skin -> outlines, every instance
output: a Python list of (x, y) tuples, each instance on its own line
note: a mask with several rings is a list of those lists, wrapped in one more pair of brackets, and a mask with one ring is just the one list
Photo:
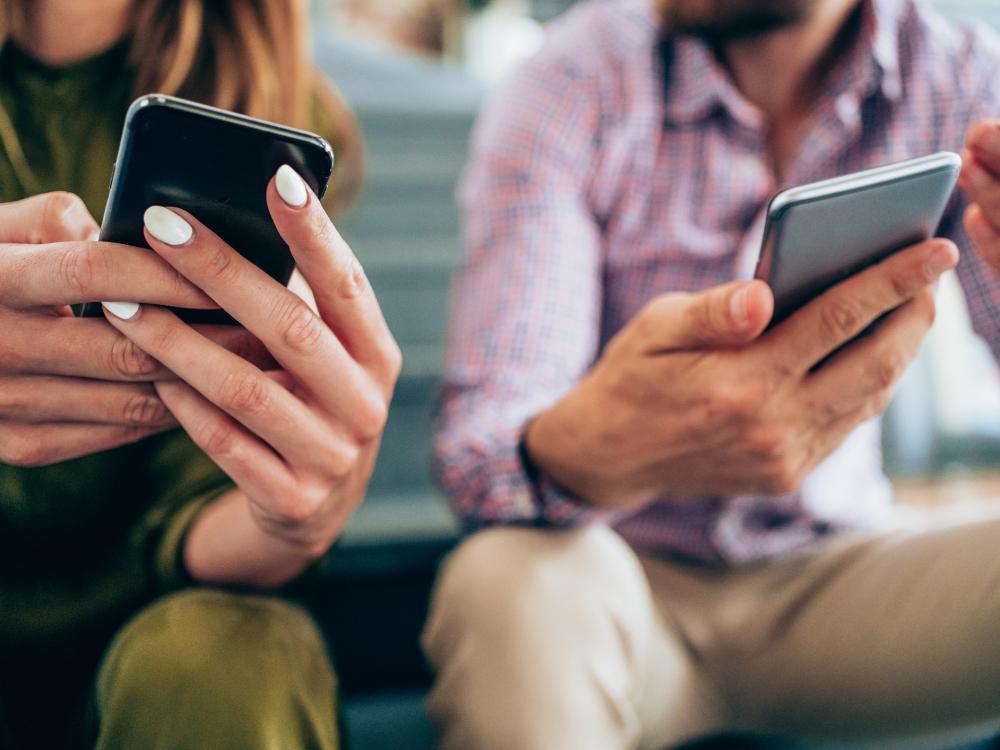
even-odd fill
[(26, 3), (27, 15), (25, 28), (15, 37), (19, 45), (37, 59), (52, 65), (63, 65), (82, 59), (108, 48), (124, 36), (129, 26), (132, 0), (31, 0)]
[(334, 229), (318, 199), (311, 192), (304, 207), (292, 208), (278, 197), (273, 179), (267, 190), (268, 207), (277, 228), (289, 246), (303, 275), (315, 292), (316, 310), (251, 264), (188, 213), (175, 209), (194, 229), (194, 237), (182, 247), (166, 245), (146, 231), (146, 239), (159, 256), (218, 303), (264, 344), (283, 369), (269, 376), (262, 369), (224, 349), (161, 308), (146, 305), (129, 321), (107, 315), (110, 322), (144, 351), (180, 376), (180, 381), (156, 383), (158, 395), (196, 443), (236, 482), (237, 488), (203, 512), (189, 533), (184, 558), (190, 573), (199, 580), (230, 581), (237, 570), (242, 581), (270, 587), (290, 579), (327, 550), (364, 496), (402, 359), (384, 320), (373, 292), (351, 250)]
[[(269, 587), (288, 582), (327, 550), (363, 498), (402, 359), (360, 266), (311, 191), (304, 206), (291, 208), (277, 196), (273, 181), (263, 186), (271, 216), (296, 257), (302, 276), (299, 295), (266, 277), (188, 214), (195, 235), (185, 248), (170, 248), (146, 233), (154, 252), (96, 241), (97, 227), (78, 198), (60, 192), (0, 206), (0, 383), (0, 461), (17, 466), (39, 466), (116, 447), (180, 425), (238, 486), (206, 507), (188, 530), (182, 557), (195, 581)], [(16, 41), (43, 61), (60, 65), (95, 54), (120, 39), (128, 30), (130, 3), (119, 0), (32, 0), (25, 32)], [(69, 304), (100, 299), (137, 301), (143, 306), (132, 320), (73, 319)], [(226, 308), (243, 327), (191, 327), (160, 307)]]
[[(155, 391), (153, 381), (177, 377), (99, 319), (75, 319), (69, 305), (117, 294), (183, 307), (212, 308), (216, 304), (149, 251), (94, 241), (98, 229), (80, 199), (67, 193), (51, 193), (0, 206), (0, 328), (5, 332), (0, 345), (0, 462), (18, 466), (41, 466), (116, 447), (178, 426)], [(263, 346), (242, 328), (202, 325), (198, 330), (223, 346), (267, 367), (275, 366)]]
[[(783, 494), (797, 490), (808, 473), (834, 450), (857, 425), (884, 410), (902, 373), (914, 357), (934, 317), (934, 284), (941, 274), (956, 265), (959, 256), (953, 243), (939, 239), (907, 249), (835, 287), (765, 333), (774, 306), (770, 291), (761, 281), (737, 282), (694, 294), (669, 293), (653, 300), (611, 341), (593, 369), (564, 398), (529, 422), (524, 435), (527, 453), (539, 469), (583, 501), (603, 509), (636, 508), (667, 491), (722, 496), (761, 492)], [(754, 8), (754, 0), (669, 0), (666, 14), (711, 39), (737, 87), (768, 118), (770, 157), (779, 180), (802, 146), (809, 110), (818, 97), (822, 78), (845, 52), (851, 36), (843, 32), (857, 0), (774, 0), (769, 6), (785, 4), (789, 17), (805, 14), (784, 26), (752, 37), (720, 38), (718, 31)], [(973, 202), (965, 222), (983, 257), (1000, 270), (1000, 122), (979, 124), (970, 129), (961, 184)], [(884, 313), (890, 313), (870, 335), (856, 336)]]

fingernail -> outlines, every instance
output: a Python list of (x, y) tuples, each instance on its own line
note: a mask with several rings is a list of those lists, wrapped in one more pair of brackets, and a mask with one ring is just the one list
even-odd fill
[(140, 307), (139, 303), (129, 302), (122, 302), (102, 302), (103, 307), (109, 311), (113, 315), (117, 318), (124, 320), (130, 320), (138, 314)]
[(744, 326), (748, 324), (750, 319), (749, 310), (749, 285), (744, 285), (733, 293), (730, 299), (730, 310), (732, 318), (737, 325)]
[(301, 208), (308, 201), (308, 195), (304, 181), (290, 165), (283, 165), (277, 170), (275, 183), (278, 194), (286, 204), (294, 208)]
[(950, 270), (957, 264), (958, 258), (958, 254), (956, 249), (953, 245), (949, 244), (937, 248), (926, 263), (931, 276), (938, 276)]
[(144, 223), (146, 228), (154, 238), (170, 246), (181, 246), (187, 244), (192, 239), (194, 232), (190, 224), (176, 213), (162, 206), (151, 206), (144, 212)]

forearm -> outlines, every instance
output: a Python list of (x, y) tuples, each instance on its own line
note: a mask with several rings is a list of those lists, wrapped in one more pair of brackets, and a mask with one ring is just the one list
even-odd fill
[(292, 580), (306, 570), (317, 559), (309, 551), (267, 534), (262, 531), (252, 516), (246, 499), (241, 491), (234, 489), (215, 500), (198, 515), (187, 533), (183, 553), (183, 561), (190, 576), (198, 582), (212, 584), (233, 584), (264, 588), (274, 588)]

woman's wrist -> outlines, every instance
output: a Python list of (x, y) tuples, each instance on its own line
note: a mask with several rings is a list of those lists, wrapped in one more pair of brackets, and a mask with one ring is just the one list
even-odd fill
[(182, 559), (190, 576), (200, 583), (246, 585), (261, 588), (274, 588), (293, 580), (317, 560), (323, 554), (316, 545), (306, 544), (276, 536), (262, 528), (253, 515), (248, 500), (242, 491), (235, 488), (204, 508), (193, 523), (187, 534)]

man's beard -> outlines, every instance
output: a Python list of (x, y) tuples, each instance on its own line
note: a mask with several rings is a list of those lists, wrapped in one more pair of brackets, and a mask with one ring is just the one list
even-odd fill
[(779, 29), (798, 24), (808, 18), (818, 0), (660, 0), (664, 29), (669, 33), (697, 36), (715, 44), (762, 36)]

